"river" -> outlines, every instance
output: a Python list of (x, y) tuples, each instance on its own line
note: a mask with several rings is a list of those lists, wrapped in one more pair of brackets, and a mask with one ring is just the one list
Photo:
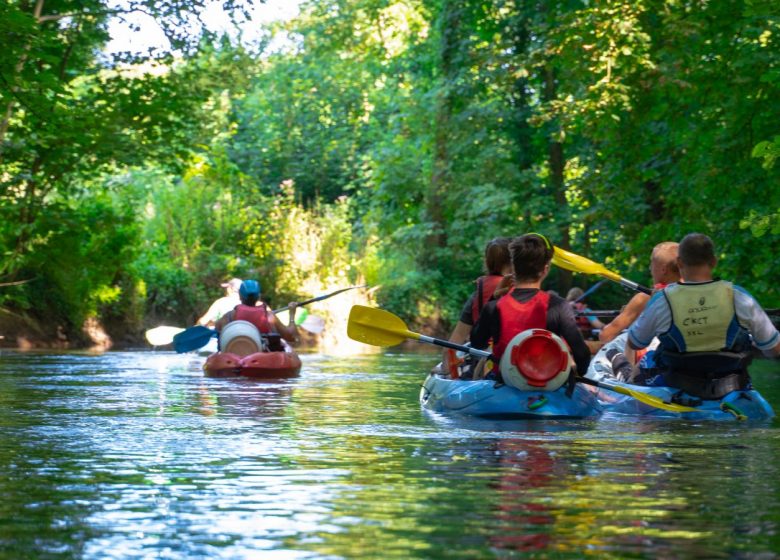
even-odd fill
[[(726, 423), (603, 419), (582, 421), (480, 421), (429, 415), (418, 404), (419, 385), (436, 358), (432, 353), (389, 353), (338, 358), (306, 353), (301, 378), (278, 383), (204, 378), (199, 368), (204, 359), (170, 352), (46, 353), (0, 353), (0, 557), (5, 558), (263, 558), (583, 558), (776, 558), (780, 543), (780, 422)], [(780, 362), (761, 361), (752, 367), (756, 387), (780, 411)]]

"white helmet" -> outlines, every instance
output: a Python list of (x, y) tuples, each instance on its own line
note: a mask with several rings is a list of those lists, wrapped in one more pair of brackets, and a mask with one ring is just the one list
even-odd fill
[(554, 391), (566, 382), (574, 365), (574, 361), (568, 346), (558, 335), (543, 329), (529, 329), (514, 336), (502, 356), (500, 363), (500, 370), (505, 383), (521, 390), (528, 391)]

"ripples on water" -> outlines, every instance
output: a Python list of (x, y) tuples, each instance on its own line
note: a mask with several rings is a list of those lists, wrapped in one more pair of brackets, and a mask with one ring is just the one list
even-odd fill
[[(417, 400), (420, 382), (436, 358), (431, 354), (393, 354), (345, 358), (305, 355), (301, 378), (278, 383), (204, 378), (199, 369), (203, 359), (170, 353), (134, 352), (92, 355), (3, 353), (0, 357), (0, 555), (9, 558), (464, 558), (507, 557), (773, 558), (780, 549), (779, 435), (777, 422), (758, 424), (620, 420), (495, 422), (431, 415), (421, 411)], [(755, 374), (756, 385), (780, 409), (780, 381), (777, 363), (763, 362)]]

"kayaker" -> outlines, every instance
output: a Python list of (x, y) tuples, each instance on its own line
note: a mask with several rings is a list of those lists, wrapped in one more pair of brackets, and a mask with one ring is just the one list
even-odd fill
[(204, 326), (212, 326), (223, 316), (241, 303), (239, 295), (239, 291), (242, 281), (237, 278), (233, 278), (226, 282), (221, 284), (221, 287), (225, 289), (225, 296), (215, 300), (204, 315), (198, 319), (197, 324)]
[[(462, 344), (468, 341), (472, 328), (479, 318), (482, 308), (495, 294), (502, 295), (506, 292), (511, 284), (512, 267), (509, 250), (509, 245), (512, 239), (508, 237), (497, 237), (487, 243), (484, 253), (483, 265), (485, 274), (475, 280), (476, 287), (474, 291), (464, 304), (459, 319), (448, 340), (458, 344)], [(443, 354), (442, 367), (447, 370), (452, 352), (446, 349)]]
[(712, 240), (702, 233), (692, 233), (685, 236), (679, 246), (677, 262), (683, 281), (669, 285), (653, 295), (640, 317), (629, 329), (625, 356), (631, 361), (633, 352), (646, 347), (656, 335), (660, 341), (658, 349), (643, 359), (640, 378), (646, 384), (660, 384), (681, 389), (694, 396), (707, 399), (717, 399), (732, 391), (748, 388), (750, 381), (747, 369), (752, 353), (751, 343), (769, 357), (780, 356), (780, 335), (763, 309), (749, 293), (740, 287), (712, 276), (717, 263)]
[(219, 333), (228, 323), (238, 320), (248, 321), (257, 327), (261, 334), (277, 332), (290, 343), (297, 343), (299, 339), (295, 317), (298, 302), (289, 302), (289, 321), (287, 325), (283, 324), (260, 298), (260, 284), (255, 280), (244, 280), (239, 287), (239, 293), (240, 303), (218, 320), (214, 326)]
[(593, 335), (593, 329), (597, 330), (602, 329), (605, 325), (595, 316), (586, 314), (590, 311), (583, 298), (584, 292), (580, 287), (573, 287), (568, 291), (566, 299), (572, 307), (575, 313), (575, 319), (580, 330), (586, 340), (590, 339)]
[[(660, 290), (672, 283), (680, 281), (680, 273), (677, 265), (678, 247), (678, 242), (665, 241), (658, 244), (653, 248), (651, 255), (650, 270), (655, 290)], [(599, 337), (600, 342), (605, 343), (610, 342), (631, 325), (641, 314), (650, 299), (649, 295), (638, 291), (616, 317), (600, 330)]]
[(487, 348), (489, 341), (493, 340), (494, 376), (499, 377), (498, 364), (503, 353), (514, 336), (528, 329), (546, 329), (562, 337), (570, 347), (579, 373), (583, 375), (587, 370), (591, 354), (577, 326), (572, 308), (566, 300), (541, 289), (541, 284), (548, 274), (553, 253), (552, 244), (543, 235), (532, 233), (515, 238), (509, 245), (514, 281), (508, 293), (497, 300), (489, 301), (483, 308), (480, 317), (471, 334), (470, 340), (473, 347), (480, 349)]

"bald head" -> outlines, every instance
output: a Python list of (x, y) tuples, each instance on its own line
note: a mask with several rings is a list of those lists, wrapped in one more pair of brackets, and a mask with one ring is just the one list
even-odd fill
[(651, 256), (651, 272), (654, 283), (662, 283), (666, 284), (680, 281), (680, 272), (677, 265), (678, 251), (679, 243), (668, 241), (660, 243), (654, 247)]

